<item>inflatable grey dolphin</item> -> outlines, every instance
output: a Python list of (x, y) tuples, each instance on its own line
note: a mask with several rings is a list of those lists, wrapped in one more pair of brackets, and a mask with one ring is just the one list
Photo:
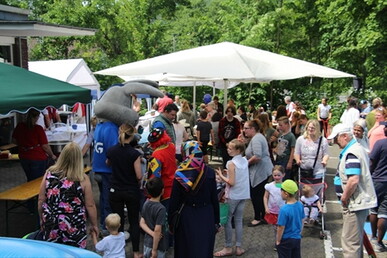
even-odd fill
[(127, 123), (136, 126), (138, 122), (139, 116), (137, 112), (132, 109), (132, 98), (131, 94), (148, 94), (153, 97), (163, 97), (164, 95), (158, 88), (158, 83), (148, 80), (137, 80), (127, 82), (122, 86), (115, 86), (108, 89), (95, 105), (94, 110), (95, 114), (99, 119), (106, 120), (113, 122), (118, 126), (124, 123)]

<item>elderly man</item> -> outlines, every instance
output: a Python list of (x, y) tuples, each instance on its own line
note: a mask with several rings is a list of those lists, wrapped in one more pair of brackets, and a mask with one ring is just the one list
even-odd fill
[(352, 134), (352, 128), (344, 124), (339, 124), (333, 127), (331, 135), (327, 138), (340, 146), (342, 150), (339, 157), (339, 162), (335, 179), (335, 186), (341, 185), (342, 191), (340, 198), (343, 210), (343, 224), (341, 241), (343, 252), (343, 257), (363, 257), (363, 227), (370, 208), (374, 208), (377, 204), (377, 200), (369, 168), (369, 161), (368, 156), (365, 150), (356, 140)]
[(171, 103), (173, 104), (168, 104), (160, 115), (154, 119), (152, 126), (152, 128), (161, 128), (165, 130), (170, 137), (173, 143), (175, 144), (176, 142), (176, 137), (173, 125), (173, 121), (175, 120), (177, 112), (179, 111), (178, 107), (175, 104)]
[[(387, 138), (384, 138), (377, 141), (374, 146), (370, 154), (371, 166), (371, 172), (373, 181), (377, 196), (378, 202), (378, 206), (372, 209), (371, 210), (370, 220), (371, 224), (372, 233), (372, 237), (371, 241), (373, 245), (376, 252), (382, 252), (387, 251), (385, 246), (382, 241), (386, 232), (387, 222)], [(387, 137), (387, 122), (380, 122), (380, 125), (384, 125), (384, 135)]]
[(291, 97), (290, 96), (286, 96), (284, 99), (284, 101), (286, 104), (286, 112), (288, 117), (292, 117), (291, 116), (296, 107), (294, 103), (294, 102), (291, 101)]

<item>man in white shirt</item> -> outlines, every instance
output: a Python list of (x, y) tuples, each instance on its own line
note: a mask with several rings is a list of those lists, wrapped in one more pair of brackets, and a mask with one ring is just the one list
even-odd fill
[(328, 100), (325, 96), (321, 101), (321, 104), (318, 105), (317, 114), (317, 118), (320, 124), (320, 127), (321, 133), (324, 129), (324, 135), (325, 139), (328, 135), (328, 131), (329, 121), (331, 119), (332, 115), (332, 113), (331, 106), (327, 104)]

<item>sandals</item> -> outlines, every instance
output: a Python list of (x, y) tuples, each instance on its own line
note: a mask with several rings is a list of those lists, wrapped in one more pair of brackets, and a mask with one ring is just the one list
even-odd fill
[(245, 252), (245, 250), (240, 247), (237, 247), (236, 250), (236, 254), (235, 252), (236, 256), (240, 256), (244, 254)]
[(254, 224), (251, 222), (246, 226), (250, 227), (255, 227), (261, 225), (267, 224), (268, 223), (264, 220), (259, 220), (258, 222)]
[(214, 256), (217, 257), (223, 257), (232, 256), (234, 254), (232, 249), (230, 252), (227, 252), (225, 248), (223, 248), (223, 249), (214, 253)]
[[(221, 257), (232, 256), (234, 253), (232, 249), (229, 253), (228, 251), (227, 253), (226, 248), (223, 248), (223, 249), (219, 251), (214, 253), (214, 256), (217, 257)], [(236, 247), (235, 255), (238, 256), (239, 256), (243, 255), (246, 251), (240, 247)]]

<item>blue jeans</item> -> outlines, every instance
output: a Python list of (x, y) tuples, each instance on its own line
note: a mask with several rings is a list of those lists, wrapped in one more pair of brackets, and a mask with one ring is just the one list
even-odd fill
[(31, 160), (21, 159), (20, 162), (23, 169), (26, 175), (27, 179), (27, 181), (31, 181), (44, 175), (45, 172), (47, 167), (47, 160)]
[(111, 210), (109, 200), (110, 185), (111, 173), (103, 173), (95, 172), (94, 177), (98, 184), (99, 189), (100, 193), (99, 203), (100, 213), (100, 224), (102, 228), (102, 229), (106, 229), (105, 223), (105, 219), (111, 212)]
[(235, 246), (240, 247), (241, 247), (242, 243), (243, 235), (243, 213), (245, 205), (245, 200), (234, 200), (228, 199), (227, 202), (229, 205), (228, 219), (227, 222), (225, 229), (225, 246), (228, 247), (232, 247), (232, 227), (231, 223), (232, 217), (234, 217), (235, 231)]

